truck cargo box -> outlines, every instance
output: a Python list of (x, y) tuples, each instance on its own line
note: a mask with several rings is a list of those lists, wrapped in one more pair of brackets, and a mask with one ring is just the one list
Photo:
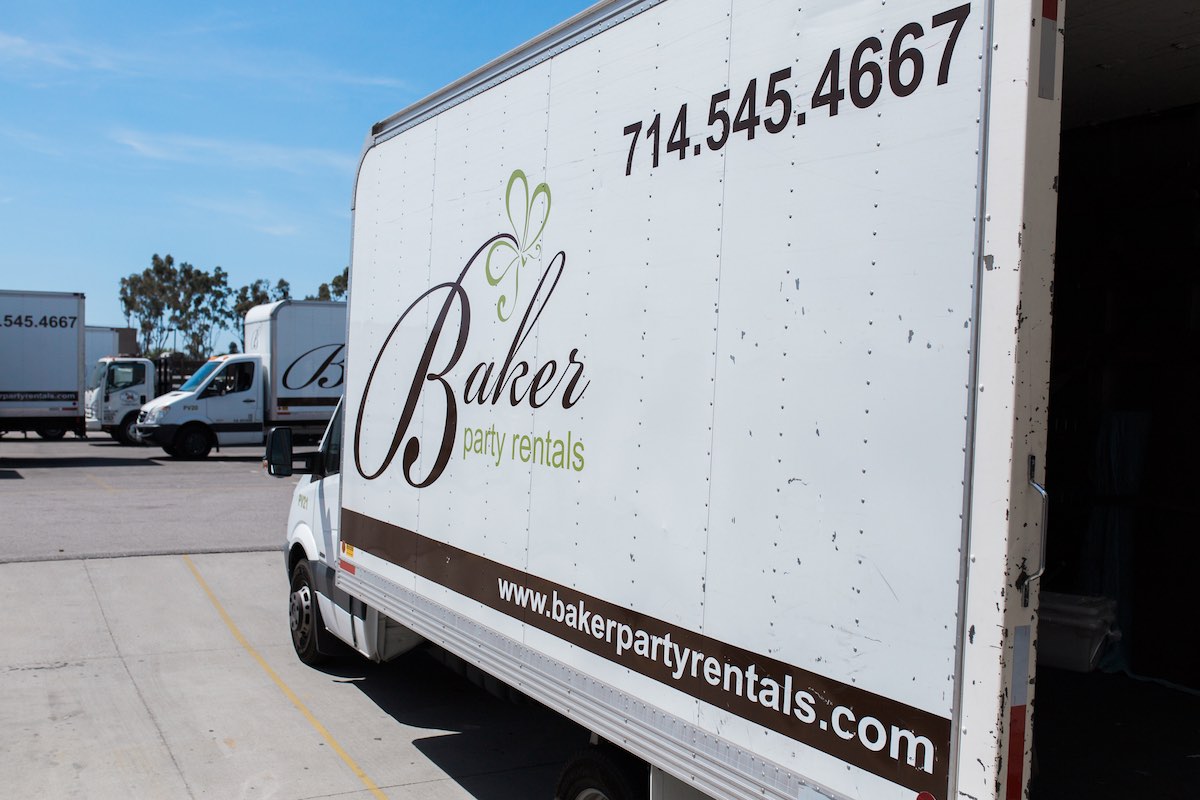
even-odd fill
[(39, 431), (56, 437), (66, 430), (84, 435), (83, 395), (85, 382), (84, 353), (85, 349), (84, 296), (79, 293), (0, 290), (0, 430)]

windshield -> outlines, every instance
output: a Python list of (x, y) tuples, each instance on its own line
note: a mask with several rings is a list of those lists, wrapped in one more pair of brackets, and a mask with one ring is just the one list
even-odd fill
[(103, 380), (105, 373), (106, 363), (102, 361), (98, 361), (91, 370), (87, 382), (87, 390), (93, 390), (98, 388)]
[(220, 361), (211, 360), (207, 362), (180, 387), (179, 391), (186, 392), (190, 392), (194, 391), (205, 382), (206, 379), (221, 365)]

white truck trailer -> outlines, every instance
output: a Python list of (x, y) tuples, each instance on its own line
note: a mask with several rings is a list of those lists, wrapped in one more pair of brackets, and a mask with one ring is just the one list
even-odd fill
[(122, 355), (133, 356), (138, 353), (137, 332), (134, 328), (109, 326), (87, 325), (85, 329), (85, 372), (89, 372), (100, 358)]
[(67, 430), (85, 436), (84, 404), (85, 297), (80, 293), (0, 290), (0, 431), (34, 431), (46, 438), (60, 438)]
[[(892, 800), (1023, 797), (1029, 782), (1034, 649), (1047, 503), (1043, 483), (1062, 61), (1061, 2), (753, 2), (666, 0), (601, 4), (371, 129), (355, 187), (346, 396), (318, 454), (304, 456), (286, 535), (293, 641), (302, 660), (320, 659), (331, 633), (371, 659), (392, 658), (422, 636), (589, 728), (599, 744), (565, 769), (557, 798), (860, 798)], [(271, 474), (293, 474), (291, 436), (279, 429), (267, 441)]]
[(288, 425), (301, 434), (318, 437), (327, 425), (343, 391), (346, 324), (346, 303), (286, 300), (251, 308), (244, 317), (246, 353), (212, 357), (179, 388), (143, 405), (134, 431), (139, 440), (162, 447), (168, 454), (186, 458), (204, 458), (214, 446), (262, 444), (268, 426)]
[(120, 346), (121, 338), (119, 330), (115, 327), (86, 325), (85, 330), (85, 341), (84, 356), (85, 372), (89, 374), (96, 363), (102, 357), (119, 355), (122, 351)]

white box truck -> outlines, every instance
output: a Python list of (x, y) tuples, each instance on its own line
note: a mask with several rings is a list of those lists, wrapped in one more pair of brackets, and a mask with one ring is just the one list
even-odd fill
[(206, 457), (214, 446), (262, 444), (268, 426), (287, 424), (300, 434), (317, 437), (325, 428), (343, 391), (346, 324), (346, 303), (286, 300), (251, 308), (244, 317), (246, 353), (212, 357), (179, 388), (143, 405), (134, 431), (140, 441), (162, 447), (170, 455), (192, 459)]
[(138, 354), (137, 332), (134, 328), (109, 326), (87, 325), (85, 329), (85, 372), (89, 372), (100, 358), (120, 355), (133, 356)]
[(19, 431), (36, 432), (45, 438), (61, 438), (68, 430), (85, 436), (84, 397), (85, 299), (82, 293), (0, 290), (0, 431)]
[(1029, 782), (1033, 646), (1047, 500), (1042, 488), (1062, 46), (1056, 2), (664, 2), (605, 2), (371, 129), (355, 186), (346, 395), (319, 451), (296, 462), (286, 429), (267, 440), (271, 474), (310, 473), (296, 488), (286, 535), (293, 641), (303, 661), (320, 659), (332, 634), (369, 658), (390, 659), (423, 637), (591, 729), (597, 745), (565, 768), (557, 798), (867, 798), (874, 800), (1022, 798)]
[(137, 444), (136, 425), (141, 407), (156, 396), (157, 374), (155, 363), (149, 359), (121, 356), (105, 356), (97, 359), (90, 367), (85, 395), (85, 414), (87, 431), (104, 431), (123, 444), (130, 445)]
[(120, 345), (120, 334), (117, 328), (108, 326), (100, 326), (86, 325), (85, 330), (85, 341), (84, 356), (85, 372), (89, 373), (99, 359), (106, 356), (116, 356), (122, 352)]

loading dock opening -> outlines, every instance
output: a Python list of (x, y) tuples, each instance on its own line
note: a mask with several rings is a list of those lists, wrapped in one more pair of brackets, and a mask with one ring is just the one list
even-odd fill
[[(1066, 17), (1058, 224), (1055, 270), (1047, 480), (1051, 497), (1045, 591), (1109, 599), (1119, 639), (1110, 636), (1093, 672), (1081, 673), (1039, 664), (1034, 723), (1034, 800), (1058, 797), (1192, 797), (1200, 780), (1200, 627), (1195, 622), (1195, 565), (1200, 562), (1198, 502), (1200, 427), (1195, 411), (1200, 369), (1200, 275), (1196, 269), (1200, 228), (1200, 10), (1192, 0), (1131, 4), (1092, 1), (1069, 4)], [(1092, 643), (1080, 642), (1086, 667)], [(1041, 637), (1053, 636), (1044, 613)]]

